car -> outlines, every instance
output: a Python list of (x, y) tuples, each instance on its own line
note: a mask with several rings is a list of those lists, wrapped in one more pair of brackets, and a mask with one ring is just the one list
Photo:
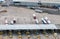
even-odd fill
[(35, 12), (42, 13), (43, 11), (39, 9), (35, 9)]

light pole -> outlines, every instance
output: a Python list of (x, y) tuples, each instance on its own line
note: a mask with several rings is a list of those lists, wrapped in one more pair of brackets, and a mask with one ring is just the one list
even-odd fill
[(60, 8), (59, 6), (58, 9), (58, 13), (59, 15)]

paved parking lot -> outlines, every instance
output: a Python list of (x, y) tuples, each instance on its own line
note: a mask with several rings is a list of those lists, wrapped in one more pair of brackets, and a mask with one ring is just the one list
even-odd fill
[(21, 7), (17, 7), (12, 6), (8, 7), (0, 7), (0, 11), (1, 9), (6, 10), (8, 11), (6, 12), (0, 12), (0, 24), (4, 24), (4, 21), (6, 17), (9, 22), (14, 18), (18, 19), (17, 20), (17, 23), (15, 24), (35, 24), (34, 20), (32, 15), (35, 14), (36, 14), (38, 21), (39, 19), (39, 24), (43, 23), (41, 21), (42, 16), (43, 17), (46, 17), (47, 16), (53, 25), (54, 24), (60, 24), (60, 15), (53, 14), (43, 13), (37, 13), (33, 10), (27, 8)]

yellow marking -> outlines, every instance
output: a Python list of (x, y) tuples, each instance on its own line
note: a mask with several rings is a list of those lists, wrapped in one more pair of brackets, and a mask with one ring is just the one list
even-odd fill
[(13, 36), (11, 35), (9, 35), (9, 38), (13, 38)]
[(2, 32), (0, 32), (0, 39), (4, 38), (3, 37), (2, 34), (4, 33)]
[(26, 32), (27, 35), (31, 33), (30, 32)]
[(30, 39), (32, 37), (29, 35), (27, 35), (27, 38)]
[(18, 32), (19, 35), (21, 35), (21, 32)]
[(2, 33), (4, 32), (0, 32), (0, 35), (4, 34)]
[(44, 36), (48, 39), (49, 39), (49, 36), (47, 35)]
[(12, 32), (9, 32), (10, 35), (12, 35)]
[(37, 39), (40, 39), (40, 35), (37, 35)]
[(57, 33), (54, 33), (53, 35), (55, 39), (57, 38)]
[(34, 39), (35, 38), (38, 36), (34, 35)]
[(22, 39), (22, 36), (20, 35), (18, 35), (18, 39)]
[(8, 36), (5, 36), (4, 39), (8, 39)]
[(2, 37), (4, 36), (0, 35), (0, 39), (4, 38)]

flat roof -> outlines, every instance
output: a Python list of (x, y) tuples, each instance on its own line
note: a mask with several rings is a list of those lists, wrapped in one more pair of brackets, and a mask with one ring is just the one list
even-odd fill
[[(26, 2), (38, 2), (38, 0), (12, 0), (10, 1), (15, 1)], [(0, 0), (3, 1), (5, 0)]]
[(24, 25), (20, 24), (22, 25), (0, 25), (0, 30), (34, 30), (38, 29), (36, 30), (41, 29), (57, 29), (57, 27), (53, 24), (42, 24), (38, 25), (34, 24), (22, 24)]

